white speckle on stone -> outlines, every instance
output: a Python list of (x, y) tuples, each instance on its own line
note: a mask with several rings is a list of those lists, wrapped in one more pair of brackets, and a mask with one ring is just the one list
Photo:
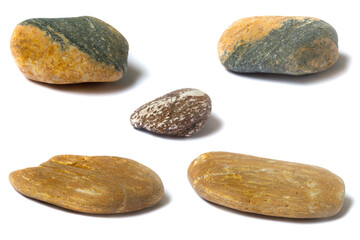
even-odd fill
[(311, 190), (310, 195), (312, 198), (319, 194), (319, 192), (316, 192), (312, 191)]
[(26, 180), (29, 181), (30, 181), (30, 179), (22, 175), (21, 177)]
[(273, 173), (274, 172), (273, 169), (270, 169), (264, 168), (260, 170), (260, 171), (268, 173)]
[(81, 189), (77, 188), (76, 190), (75, 188), (75, 191), (81, 193), (90, 195), (95, 196), (101, 195), (101, 193), (94, 192), (92, 189)]
[(205, 93), (199, 90), (195, 89), (191, 89), (191, 90), (183, 92), (184, 93), (179, 94), (179, 99), (189, 96), (191, 97), (204, 96), (205, 94)]
[(315, 183), (311, 181), (312, 182), (308, 182), (307, 185), (309, 188), (313, 188), (317, 185)]

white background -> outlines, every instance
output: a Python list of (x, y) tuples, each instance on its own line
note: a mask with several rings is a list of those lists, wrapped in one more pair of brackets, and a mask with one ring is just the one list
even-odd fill
[[(359, 239), (359, 219), (360, 177), (358, 164), (360, 160), (359, 143), (360, 130), (359, 57), (359, 21), (356, 1), (307, 1), (272, 0), (254, 1), (154, 1), (119, 0), (115, 1), (54, 1), (2, 1), (1, 11), (0, 64), (1, 68), (0, 91), (0, 157), (1, 212), (0, 239), (250, 239), (324, 239), (335, 238)], [(214, 205), (201, 199), (192, 188), (187, 179), (187, 169), (191, 161), (199, 155), (209, 151), (228, 151), (281, 160), (317, 165), (328, 169), (341, 177), (346, 184), (346, 195), (343, 210), (335, 217), (319, 220), (294, 220), (246, 214)], [(161, 178), (165, 187), (165, 197), (156, 207), (135, 213), (104, 216), (86, 215), (65, 210), (23, 197), (13, 189), (8, 180), (8, 175), (11, 171), (38, 165), (57, 154), (108, 155), (131, 158), (153, 169)], [(87, 15), (102, 19), (116, 28), (126, 37), (130, 45), (127, 76), (120, 82), (63, 86), (48, 85), (27, 80), (16, 66), (9, 49), (10, 36), (16, 24), (29, 18), (46, 17), (69, 17)], [(221, 34), (231, 23), (241, 18), (257, 15), (313, 16), (329, 22), (338, 31), (340, 55), (338, 62), (328, 71), (315, 75), (298, 77), (260, 74), (242, 75), (226, 71), (219, 62), (216, 49)], [(212, 116), (202, 131), (190, 138), (176, 138), (162, 137), (136, 130), (129, 123), (130, 114), (142, 104), (171, 91), (185, 87), (197, 88), (207, 93), (214, 102)]]

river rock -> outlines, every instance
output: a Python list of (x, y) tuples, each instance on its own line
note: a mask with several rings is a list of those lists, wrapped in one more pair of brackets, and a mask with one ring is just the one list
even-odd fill
[(98, 214), (109, 214), (130, 212), (153, 206), (160, 201), (163, 195), (164, 191), (163, 185), (158, 175), (153, 171), (147, 167), (133, 160), (118, 157), (100, 156), (59, 155), (52, 158), (38, 167), (33, 167), (12, 172), (9, 177), (10, 182), (17, 191), (26, 196), (68, 209), (80, 212)]
[(336, 31), (331, 25), (319, 19), (307, 17), (289, 17), (267, 16), (242, 18), (228, 27), (222, 35), (218, 43), (218, 53), (220, 60), (224, 67), (231, 71), (243, 73), (252, 73), (257, 72), (296, 75), (300, 75), (316, 73), (323, 71), (331, 67), (338, 60), (338, 40)]
[(96, 18), (87, 16), (82, 17), (66, 18), (42, 18), (30, 19), (22, 22), (15, 27), (11, 39), (11, 51), (19, 68), (26, 77), (32, 80), (55, 84), (65, 84), (91, 82), (112, 82), (121, 79), (125, 74), (127, 69), (128, 45), (127, 40), (114, 28), (108, 24)]
[(208, 119), (211, 113), (211, 99), (207, 94), (197, 89), (188, 88), (184, 88), (169, 93), (143, 105), (136, 110), (130, 117), (130, 121), (133, 127), (140, 129), (144, 129), (153, 133), (176, 136), (190, 136), (200, 131)]
[(188, 171), (188, 177), (195, 191), (203, 198), (214, 203), (241, 211), (271, 216), (291, 218), (321, 218), (333, 216), (339, 212), (343, 204), (345, 192), (345, 187), (341, 178), (327, 170), (319, 167), (297, 163), (280, 161), (240, 154), (224, 152), (209, 152), (199, 156), (190, 165)]

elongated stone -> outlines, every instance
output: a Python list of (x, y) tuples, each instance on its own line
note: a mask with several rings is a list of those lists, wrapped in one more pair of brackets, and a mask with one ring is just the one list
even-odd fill
[(197, 89), (188, 88), (184, 88), (169, 93), (145, 104), (140, 107), (131, 115), (130, 120), (133, 127), (140, 129), (142, 129), (159, 134), (177, 136), (191, 136), (201, 130), (211, 114), (211, 99), (207, 94)]
[(100, 156), (59, 155), (52, 158), (38, 167), (33, 167), (15, 171), (9, 175), (10, 182), (17, 191), (26, 196), (68, 209), (84, 213), (105, 214), (121, 213), (130, 212), (153, 206), (161, 200), (164, 192), (163, 185), (158, 175), (147, 167), (133, 160), (118, 157)]
[(320, 218), (333, 216), (339, 212), (343, 204), (345, 192), (345, 187), (341, 178), (327, 170), (319, 167), (297, 163), (280, 161), (240, 154), (224, 152), (209, 152), (199, 156), (190, 165), (188, 171), (188, 177), (195, 191), (203, 198), (211, 202), (241, 211), (272, 216), (292, 218)]
[(18, 24), (14, 30), (11, 39), (10, 45), (12, 54), (19, 68), (27, 78), (37, 81), (55, 84), (63, 84), (93, 82), (112, 82), (120, 79), (125, 75), (127, 67), (128, 47), (127, 40), (114, 28), (108, 24), (96, 18), (85, 16), (84, 17), (64, 18), (41, 18), (29, 19)]
[(222, 35), (218, 43), (218, 53), (221, 63), (230, 71), (245, 73), (250, 73), (254, 72), (284, 74), (297, 75), (311, 74), (323, 71), (331, 67), (338, 60), (338, 40), (336, 31), (331, 25), (319, 19), (307, 17), (288, 17), (266, 16), (244, 18), (239, 20), (230, 25)]

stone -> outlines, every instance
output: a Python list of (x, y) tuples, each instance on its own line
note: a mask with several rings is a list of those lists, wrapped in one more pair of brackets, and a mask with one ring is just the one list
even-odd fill
[(36, 81), (54, 84), (68, 84), (90, 82), (112, 82), (121, 79), (125, 74), (127, 69), (128, 43), (121, 33), (108, 24), (96, 18), (87, 16), (82, 17), (66, 18), (41, 18), (29, 19), (18, 24), (13, 31), (10, 43), (11, 52), (18, 66), (24, 75), (28, 78)]
[(130, 117), (130, 121), (133, 127), (139, 129), (143, 129), (158, 134), (177, 136), (184, 136), (186, 137), (191, 136), (201, 130), (211, 114), (211, 99), (207, 94), (197, 89), (188, 88), (184, 88), (169, 93), (143, 105), (136, 110)]
[(95, 214), (110, 214), (132, 212), (153, 206), (161, 200), (164, 190), (161, 180), (157, 174), (149, 168), (135, 161), (121, 157), (99, 156), (61, 155), (54, 157), (37, 167), (33, 167), (15, 171), (9, 175), (10, 182), (17, 191), (26, 196), (64, 208), (79, 212)]
[(190, 182), (197, 193), (203, 198), (211, 202), (240, 211), (270, 216), (292, 218), (323, 218), (336, 215), (340, 210), (343, 204), (345, 192), (345, 187), (341, 178), (329, 171), (319, 167), (297, 163), (286, 162), (247, 155), (225, 152), (209, 152), (201, 155), (192, 162), (188, 169), (188, 177)]
[(319, 19), (308, 17), (290, 17), (268, 16), (259, 16), (240, 19), (228, 27), (222, 35), (217, 46), (219, 58), (224, 67), (233, 72), (248, 73), (269, 73), (295, 75), (300, 75), (311, 74), (321, 72), (331, 67), (338, 60), (338, 38), (335, 29), (327, 23)]

